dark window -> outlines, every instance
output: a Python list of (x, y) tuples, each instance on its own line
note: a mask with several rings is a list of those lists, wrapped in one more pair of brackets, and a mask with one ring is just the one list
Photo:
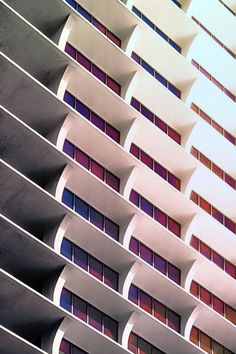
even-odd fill
[(102, 331), (102, 313), (98, 310), (97, 309), (90, 305), (89, 308), (89, 324), (93, 327), (100, 331)]
[(64, 237), (61, 245), (61, 254), (71, 260), (72, 260), (72, 243), (65, 238)]
[(87, 219), (89, 218), (89, 205), (81, 199), (78, 197), (76, 197), (75, 200), (75, 211), (83, 217)]
[(88, 270), (88, 253), (76, 246), (74, 248), (74, 261), (77, 265), (86, 270)]
[(89, 271), (93, 276), (102, 281), (103, 279), (103, 266), (101, 262), (94, 258), (95, 257), (90, 256), (89, 259)]
[(64, 189), (62, 197), (62, 202), (65, 204), (69, 207), (73, 209), (73, 205), (74, 197), (73, 193), (67, 189)]
[(85, 322), (87, 322), (87, 303), (83, 300), (75, 296), (73, 296), (73, 312), (75, 316), (79, 318)]

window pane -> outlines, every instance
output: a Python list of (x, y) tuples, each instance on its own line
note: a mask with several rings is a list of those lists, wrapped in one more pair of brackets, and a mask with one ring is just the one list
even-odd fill
[(167, 227), (167, 215), (162, 211), (157, 208), (155, 208), (154, 211), (154, 216), (155, 220), (165, 227)]
[(176, 221), (169, 217), (168, 218), (168, 229), (172, 232), (177, 236), (180, 237), (181, 228), (180, 224), (176, 222)]
[(167, 124), (162, 121), (161, 119), (156, 116), (155, 117), (155, 125), (164, 132), (167, 133)]
[(218, 343), (214, 341), (213, 344), (213, 354), (225, 354), (223, 353), (227, 354), (224, 352), (224, 350), (223, 346), (222, 346)]
[(129, 294), (128, 296), (129, 300), (138, 305), (138, 288), (132, 284), (131, 285), (129, 290)]
[(160, 83), (166, 87), (167, 87), (167, 80), (161, 75), (157, 72), (155, 72), (155, 77)]
[(92, 22), (93, 24), (98, 30), (104, 34), (106, 34), (106, 27), (103, 25), (98, 21), (94, 18), (92, 18)]
[(99, 164), (93, 160), (91, 160), (91, 172), (96, 175), (96, 176), (102, 180), (104, 180), (104, 168)]
[(104, 334), (111, 338), (111, 339), (116, 340), (117, 340), (117, 322), (109, 317), (105, 315), (104, 316)]
[(119, 47), (121, 47), (121, 40), (111, 32), (108, 30), (107, 31), (107, 37), (114, 43)]
[(76, 161), (87, 169), (91, 168), (90, 167), (90, 157), (79, 149), (77, 147), (76, 149)]
[(91, 15), (84, 9), (79, 5), (78, 6), (78, 10), (80, 14), (90, 22), (91, 22)]
[(235, 181), (232, 177), (227, 174), (225, 174), (225, 182), (233, 188), (235, 189)]
[(180, 332), (180, 316), (176, 314), (176, 313), (169, 309), (168, 310), (168, 326), (175, 330), (175, 331)]
[(166, 309), (164, 305), (163, 305), (159, 302), (155, 300), (154, 301), (154, 316), (164, 323), (166, 323)]
[(71, 291), (70, 293), (67, 289), (63, 288), (62, 291), (60, 299), (60, 306), (67, 310), (67, 311), (71, 312), (72, 300), (72, 296)]
[[(175, 130), (170, 127), (168, 127), (168, 136), (173, 139), (176, 143), (181, 144), (181, 138), (180, 134), (175, 131)], [(180, 97), (179, 95), (178, 97)]]
[(199, 344), (199, 337), (198, 339), (199, 334), (199, 330), (197, 328), (193, 327), (192, 327), (190, 335), (190, 341), (198, 346)]
[(191, 246), (198, 251), (199, 250), (199, 246), (200, 242), (196, 236), (195, 238), (194, 234), (191, 239)]
[(224, 269), (224, 258), (220, 255), (214, 251), (213, 252), (213, 262), (221, 268)]
[(120, 95), (121, 91), (121, 86), (114, 80), (108, 76), (107, 79), (107, 86), (117, 94)]
[(226, 131), (224, 131), (224, 135), (226, 139), (230, 141), (231, 143), (235, 144), (235, 137), (231, 135), (231, 134)]
[(119, 191), (119, 182), (120, 182), (118, 177), (117, 177), (113, 174), (108, 171), (106, 171), (106, 183), (112, 188), (117, 191)]
[(150, 202), (145, 199), (146, 198), (141, 197), (141, 209), (150, 216), (153, 217), (153, 206)]
[(142, 354), (152, 354), (152, 346), (147, 342), (141, 338), (139, 338), (139, 353)]
[(76, 100), (76, 110), (84, 116), (85, 118), (89, 119), (90, 117), (90, 109), (80, 101), (78, 100)]
[(65, 50), (66, 53), (75, 59), (76, 59), (76, 49), (73, 47), (68, 43), (66, 43)]
[(142, 19), (147, 25), (153, 29), (154, 29), (155, 26), (154, 25), (145, 15), (142, 15)]
[(93, 327), (100, 331), (102, 331), (102, 313), (98, 310), (97, 309), (90, 305), (89, 308), (89, 324)]
[(131, 332), (130, 337), (129, 335), (128, 346), (128, 351), (129, 349), (132, 353), (137, 354), (138, 354), (138, 338), (136, 334), (135, 336), (135, 334)]
[(165, 274), (167, 273), (167, 263), (165, 259), (160, 256), (156, 254), (154, 256), (154, 267), (162, 273)]
[(225, 224), (224, 222), (225, 227), (229, 229), (231, 231), (235, 233), (235, 223), (231, 220), (229, 218), (225, 217)]
[(211, 169), (211, 162), (207, 157), (200, 153), (200, 160), (204, 165), (210, 169)]
[(68, 206), (69, 207), (73, 209), (73, 204), (74, 196), (72, 192), (67, 189), (64, 189), (62, 197), (62, 202)]
[(137, 240), (133, 237), (132, 236), (130, 241), (129, 248), (133, 253), (134, 253), (138, 255), (139, 255), (139, 241)]
[(151, 296), (147, 294), (141, 290), (140, 291), (140, 307), (149, 313), (152, 313), (152, 300)]
[(80, 267), (86, 270), (88, 270), (88, 256), (87, 252), (86, 252), (80, 248), (76, 246), (74, 248), (74, 262)]
[(212, 297), (210, 292), (204, 288), (200, 286), (200, 299), (205, 303), (210, 306), (212, 302), (212, 298), (211, 300)]
[(200, 241), (200, 253), (204, 255), (206, 258), (211, 259), (211, 248), (207, 246), (207, 245)]
[(86, 322), (87, 322), (87, 303), (83, 300), (76, 296), (73, 296), (73, 312), (75, 316)]
[(142, 104), (141, 106), (141, 113), (148, 119), (153, 122), (154, 116), (152, 112), (144, 106)]
[(60, 346), (60, 351), (65, 354), (70, 354), (71, 344), (67, 341), (64, 339), (62, 339)]
[(96, 113), (92, 112), (91, 113), (91, 122), (101, 130), (105, 132), (105, 122), (100, 116), (99, 117)]
[(207, 213), (211, 214), (211, 207), (210, 203), (209, 203), (201, 197), (200, 198), (200, 207), (206, 211)]
[(198, 298), (199, 296), (199, 284), (194, 281), (192, 281), (190, 288), (190, 293)]
[(167, 179), (167, 170), (165, 168), (155, 161), (154, 162), (154, 171), (160, 176), (164, 179)]
[(179, 190), (180, 188), (180, 181), (176, 176), (169, 172), (168, 173), (168, 182), (177, 189)]
[(66, 140), (65, 140), (63, 148), (63, 151), (72, 158), (74, 158), (74, 145), (68, 141)]
[(131, 106), (133, 106), (136, 110), (140, 111), (140, 109), (141, 105), (139, 101), (138, 101), (133, 97), (132, 96), (131, 103), (130, 102)]
[(117, 290), (118, 290), (118, 274), (114, 271), (108, 267), (104, 265), (104, 283), (111, 287), (112, 289)]
[(71, 354), (88, 354), (86, 352), (79, 348), (73, 345), (72, 346), (72, 350)]
[(219, 211), (213, 207), (212, 208), (212, 215), (215, 219), (221, 223), (223, 223), (223, 214)]
[(152, 250), (149, 249), (149, 248), (142, 244), (140, 244), (140, 257), (146, 261), (148, 263), (152, 265), (153, 263), (153, 254)]
[(76, 197), (75, 200), (75, 211), (83, 217), (87, 219), (89, 218), (89, 205), (81, 199), (78, 197)]
[(230, 275), (235, 278), (236, 276), (236, 269), (234, 265), (227, 261), (225, 261), (225, 271)]
[(215, 296), (213, 296), (213, 309), (222, 315), (224, 315), (224, 302), (220, 300), (220, 299)]
[(236, 311), (234, 309), (227, 305), (225, 305), (225, 308), (226, 318), (233, 323), (236, 324)]
[(101, 262), (94, 258), (95, 257), (90, 256), (89, 259), (89, 272), (98, 279), (102, 281), (103, 279), (103, 266)]
[(99, 229), (103, 230), (104, 228), (104, 217), (101, 213), (94, 209), (95, 208), (90, 207), (90, 222), (99, 228)]
[(141, 59), (136, 53), (132, 52), (131, 56), (133, 60), (137, 62), (139, 65), (141, 63)]
[(156, 26), (155, 30), (163, 39), (167, 41), (168, 38), (166, 34), (157, 27)]
[(135, 157), (139, 159), (139, 154), (140, 150), (137, 146), (132, 143), (131, 146), (130, 150), (131, 154), (135, 156)]
[(105, 233), (106, 233), (112, 237), (113, 239), (118, 240), (119, 238), (119, 226), (114, 223), (110, 220), (106, 218), (105, 219)]
[(93, 63), (92, 67), (92, 71), (93, 75), (95, 75), (98, 79), (104, 83), (106, 83), (106, 74), (99, 68), (95, 65)]
[(154, 70), (149, 64), (142, 60), (142, 67), (153, 76), (154, 76)]
[(141, 151), (141, 161), (150, 168), (152, 169), (153, 167), (153, 159), (143, 151)]
[(192, 191), (190, 197), (190, 198), (194, 203), (198, 204), (199, 200), (199, 198), (196, 192)]
[(139, 195), (136, 191), (132, 190), (130, 194), (130, 196), (129, 200), (137, 206), (139, 207)]
[(223, 171), (217, 166), (213, 163), (212, 164), (212, 170), (216, 175), (222, 179), (223, 179)]
[(176, 267), (169, 263), (168, 264), (168, 277), (172, 280), (178, 284), (180, 284), (180, 270)]
[(211, 354), (212, 342), (211, 338), (209, 337), (205, 334), (201, 332), (200, 333), (200, 347), (208, 353)]
[(68, 240), (65, 238), (64, 237), (61, 245), (61, 254), (71, 260), (72, 260), (72, 243)]
[(76, 9), (76, 2), (73, 0), (66, 0), (66, 2), (72, 6), (72, 7)]
[(66, 91), (64, 95), (64, 101), (74, 108), (75, 108), (75, 97), (72, 95), (67, 91)]
[(106, 134), (112, 139), (118, 143), (119, 143), (120, 139), (120, 132), (109, 124), (110, 123), (106, 123)]
[(85, 57), (82, 53), (77, 52), (77, 62), (78, 62), (85, 68), (89, 71), (91, 71), (91, 61)]

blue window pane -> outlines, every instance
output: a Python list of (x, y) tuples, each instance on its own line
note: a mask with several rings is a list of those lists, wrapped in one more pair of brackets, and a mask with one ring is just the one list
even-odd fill
[(181, 94), (179, 90), (171, 84), (169, 82), (169, 90), (175, 95), (179, 98), (181, 97)]
[(169, 44), (175, 49), (179, 52), (181, 53), (181, 47), (176, 44), (175, 42), (170, 39), (169, 40)]
[(142, 20), (149, 26), (150, 26), (153, 30), (155, 26), (154, 25), (146, 16), (142, 15)]
[(142, 61), (142, 67), (147, 71), (153, 76), (154, 76), (154, 69), (148, 64), (144, 61)]
[(74, 145), (69, 142), (70, 141), (65, 140), (63, 148), (63, 151), (68, 155), (73, 158), (74, 158)]
[(89, 205), (81, 199), (78, 197), (76, 197), (75, 200), (75, 211), (83, 217), (87, 219), (89, 218)]
[(166, 34), (157, 27), (156, 26), (155, 30), (163, 39), (167, 41), (168, 37)]
[(62, 202), (68, 206), (69, 207), (73, 209), (73, 202), (74, 196), (72, 192), (67, 189), (64, 189), (62, 197)]
[(114, 239), (117, 240), (119, 239), (119, 226), (114, 223), (110, 220), (106, 218), (105, 219), (105, 232)]
[(155, 78), (162, 84), (166, 87), (167, 87), (167, 80), (161, 75), (157, 72), (155, 72)]
[(72, 245), (73, 245), (70, 241), (65, 238), (64, 237), (61, 245), (61, 254), (67, 258), (71, 260), (72, 260)]
[(152, 217), (153, 215), (153, 206), (150, 202), (145, 199), (146, 198), (141, 197), (141, 209), (146, 213)]
[(78, 6), (78, 12), (85, 18), (89, 21), (91, 22), (91, 15), (84, 9), (79, 5)]
[(137, 8), (133, 6), (132, 10), (137, 16), (141, 18), (141, 13)]
[(68, 290), (64, 289), (63, 288), (61, 295), (60, 302), (60, 306), (67, 310), (67, 311), (71, 312), (72, 302), (72, 295)]
[(141, 106), (140, 102), (139, 102), (133, 97), (132, 96), (131, 102), (131, 106), (135, 108), (136, 110), (140, 111), (140, 106)]
[(91, 206), (90, 211), (90, 219), (91, 223), (92, 223), (99, 228), (103, 230), (104, 226), (104, 216), (99, 212), (93, 208)]
[(132, 52), (131, 58), (134, 59), (139, 65), (141, 63), (141, 59), (136, 53)]
[(131, 285), (129, 290), (128, 299), (136, 304), (138, 304), (138, 288), (132, 284)]
[(66, 0), (67, 3), (71, 6), (76, 9), (76, 2), (73, 0)]
[(154, 118), (154, 114), (148, 109), (144, 106), (142, 104), (141, 109), (141, 113), (148, 119), (152, 122), (153, 122)]
[(78, 100), (77, 99), (76, 106), (76, 110), (80, 113), (86, 118), (89, 119), (90, 117), (90, 109), (80, 101)]
[(74, 262), (80, 267), (86, 270), (88, 270), (88, 256), (87, 252), (86, 252), (80, 248), (76, 246), (74, 248)]
[(74, 108), (75, 108), (75, 97), (72, 95), (67, 91), (66, 91), (64, 95), (64, 101), (68, 104)]

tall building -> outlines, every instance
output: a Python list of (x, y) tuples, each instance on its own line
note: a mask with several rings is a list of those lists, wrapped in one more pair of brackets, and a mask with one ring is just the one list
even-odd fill
[(236, 0), (230, 0), (23, 0), (0, 0), (0, 35), (1, 121), (0, 136), (1, 166), (1, 229), (0, 354), (126, 354), (196, 354), (201, 353), (236, 354), (236, 235), (236, 171), (235, 167), (236, 155), (236, 41)]

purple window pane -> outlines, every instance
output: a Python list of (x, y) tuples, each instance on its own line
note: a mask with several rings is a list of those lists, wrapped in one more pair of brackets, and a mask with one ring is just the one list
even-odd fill
[(143, 151), (141, 151), (141, 161), (145, 164), (150, 168), (153, 169), (153, 159)]
[(78, 100), (76, 100), (76, 110), (86, 118), (89, 120), (90, 118), (90, 109), (80, 101)]
[(89, 309), (89, 324), (93, 327), (97, 329), (98, 331), (102, 331), (102, 313), (98, 310), (92, 306), (90, 304)]
[(107, 86), (117, 94), (120, 95), (121, 93), (121, 88), (120, 83), (119, 85), (116, 81), (109, 77), (107, 77)]
[(110, 268), (104, 265), (104, 283), (106, 284), (113, 289), (117, 291), (118, 289), (118, 273), (117, 273)]
[(178, 89), (170, 83), (169, 84), (169, 89), (173, 94), (179, 98), (181, 97), (181, 93), (179, 89)]
[(106, 183), (112, 188), (117, 191), (119, 191), (120, 180), (114, 175), (108, 171), (106, 171)]
[(87, 169), (91, 168), (90, 167), (90, 157), (82, 151), (80, 149), (76, 148), (76, 161)]
[(180, 190), (180, 181), (176, 176), (169, 172), (168, 173), (168, 182), (177, 189)]
[(67, 140), (65, 140), (63, 148), (63, 151), (72, 158), (74, 158), (74, 145)]
[(74, 315), (82, 320), (82, 321), (87, 322), (87, 303), (83, 300), (75, 296), (73, 296), (73, 311)]
[(139, 159), (139, 154), (140, 150), (137, 146), (132, 143), (131, 145), (130, 152), (131, 154), (135, 156), (135, 157)]
[(236, 276), (236, 269), (234, 265), (227, 261), (225, 261), (225, 271), (231, 276), (235, 278)]
[(176, 222), (176, 221), (169, 217), (168, 218), (168, 229), (176, 235), (176, 236), (180, 237), (181, 229), (181, 228), (180, 224)]
[(166, 274), (167, 270), (167, 263), (165, 259), (160, 256), (156, 254), (154, 256), (154, 267), (159, 271), (164, 274)]
[(154, 114), (147, 108), (145, 106), (141, 105), (141, 112), (146, 118), (152, 122), (153, 122), (154, 118)]
[(129, 200), (137, 206), (139, 207), (139, 201), (140, 197), (138, 193), (136, 191), (132, 190), (130, 194), (130, 196)]
[(95, 257), (90, 256), (89, 259), (89, 271), (93, 276), (102, 281), (103, 279), (103, 266), (101, 262), (94, 258)]
[(89, 205), (81, 199), (78, 197), (76, 197), (75, 200), (75, 211), (83, 217), (87, 219), (89, 218)]
[(171, 264), (169, 262), (168, 264), (168, 277), (175, 282), (175, 283), (180, 284), (180, 274), (181, 274), (179, 269)]
[(103, 25), (98, 21), (94, 18), (92, 18), (92, 23), (98, 30), (104, 34), (106, 34), (106, 27)]
[(231, 220), (229, 218), (225, 217), (225, 224), (224, 222), (225, 227), (229, 229), (230, 230), (235, 233), (235, 223)]
[(219, 211), (213, 207), (212, 208), (212, 216), (218, 221), (222, 224), (223, 224), (223, 214)]
[(106, 123), (106, 134), (111, 138), (118, 143), (119, 143), (120, 139), (120, 132), (108, 123)]
[(91, 172), (95, 175), (102, 180), (104, 180), (104, 168), (99, 164), (93, 160), (91, 160)]
[(129, 300), (138, 305), (138, 288), (132, 284), (131, 285), (129, 291), (128, 298)]
[(80, 54), (77, 50), (77, 62), (80, 63), (83, 67), (89, 71), (91, 71), (91, 61), (85, 57), (81, 52)]
[(159, 117), (155, 116), (155, 125), (161, 130), (166, 133), (167, 133), (167, 124), (162, 121)]
[(131, 103), (132, 108), (133, 107), (140, 112), (141, 105), (139, 101), (138, 101), (133, 97), (132, 96)]
[(168, 326), (175, 330), (175, 331), (180, 332), (180, 316), (175, 313), (169, 309), (168, 310)]
[(133, 51), (131, 56), (133, 60), (134, 59), (139, 65), (141, 61), (141, 58), (135, 53)]
[(75, 97), (67, 91), (66, 91), (64, 95), (64, 101), (68, 104), (74, 108), (75, 108)]
[(73, 193), (67, 189), (64, 189), (62, 197), (62, 202), (72, 209), (73, 209), (73, 205), (74, 197)]
[(227, 174), (225, 174), (225, 182), (233, 188), (235, 189), (235, 179), (234, 179), (230, 176)]
[(151, 265), (153, 264), (153, 254), (152, 250), (145, 246), (146, 245), (140, 244), (140, 257), (144, 260)]
[(68, 43), (66, 43), (65, 50), (66, 53), (75, 59), (76, 59), (76, 49)]
[(60, 352), (61, 352), (65, 354), (69, 354), (71, 353), (70, 348), (71, 350), (71, 344), (67, 341), (64, 339), (62, 339), (60, 346), (60, 350), (59, 348)]
[(107, 37), (114, 43), (119, 47), (121, 47), (121, 40), (111, 32), (108, 30), (107, 31)]
[(105, 83), (106, 83), (106, 74), (99, 68), (95, 65), (93, 63), (92, 68), (92, 74), (95, 76), (101, 81)]
[(204, 255), (206, 258), (211, 259), (211, 248), (207, 246), (207, 245), (200, 241), (200, 253)]
[(129, 246), (129, 250), (136, 254), (137, 255), (139, 255), (139, 241), (137, 240), (133, 237), (132, 236), (130, 242)]
[(141, 197), (141, 209), (150, 216), (153, 217), (153, 206), (150, 202), (145, 199), (146, 198)]
[(117, 341), (118, 325), (116, 321), (105, 315), (104, 316), (104, 334), (108, 336), (110, 338), (116, 341)]
[(224, 258), (220, 255), (214, 251), (213, 252), (213, 262), (217, 265), (222, 269), (224, 269)]
[(154, 211), (154, 216), (155, 220), (165, 227), (167, 227), (167, 216), (164, 212), (157, 208), (155, 208)]
[(230, 141), (231, 143), (235, 145), (235, 137), (231, 135), (231, 134), (226, 131), (224, 131), (224, 135), (226, 139)]
[(87, 252), (86, 252), (80, 248), (76, 246), (75, 245), (74, 252), (74, 260), (75, 264), (76, 264), (80, 267), (86, 270), (87, 272), (88, 268), (88, 256)]
[(91, 112), (91, 122), (100, 129), (100, 130), (105, 131), (105, 121), (99, 116), (95, 113), (93, 112)]
[(119, 237), (119, 227), (118, 225), (114, 223), (110, 220), (106, 218), (105, 219), (105, 233), (106, 233), (114, 239), (118, 241)]
[(68, 240), (65, 238), (64, 237), (61, 245), (61, 254), (67, 258), (71, 260), (72, 260), (72, 248), (73, 244)]
[(167, 178), (167, 170), (165, 168), (155, 161), (154, 162), (154, 171), (160, 176), (164, 179), (166, 180)]
[(101, 213), (94, 209), (95, 208), (90, 207), (90, 219), (91, 223), (98, 227), (99, 229), (103, 230), (104, 228), (104, 217)]
[(152, 300), (151, 296), (141, 290), (140, 291), (140, 307), (149, 313), (152, 313)]
[(176, 142), (176, 143), (181, 144), (181, 138), (180, 134), (175, 131), (175, 130), (170, 127), (168, 127), (168, 136)]
[(72, 296), (71, 291), (70, 293), (67, 289), (63, 288), (62, 291), (60, 301), (60, 306), (67, 310), (67, 311), (71, 312), (72, 300)]

